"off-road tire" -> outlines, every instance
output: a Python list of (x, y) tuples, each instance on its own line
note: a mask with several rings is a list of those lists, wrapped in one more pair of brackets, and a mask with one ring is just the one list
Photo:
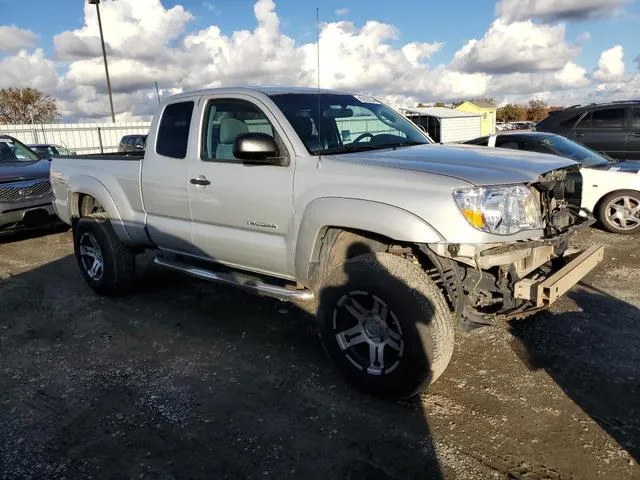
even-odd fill
[(640, 224), (632, 228), (625, 229), (611, 222), (608, 218), (608, 211), (610, 203), (617, 198), (630, 197), (634, 201), (636, 205), (640, 204), (640, 192), (632, 190), (619, 190), (621, 191), (612, 192), (604, 197), (599, 204), (598, 213), (598, 218), (605, 229), (613, 233), (624, 234), (634, 234), (640, 232)]
[[(100, 295), (111, 296), (126, 293), (135, 277), (135, 253), (121, 241), (116, 234), (109, 220), (102, 214), (94, 214), (79, 219), (73, 227), (74, 249), (77, 261), (83, 276), (91, 288)], [(101, 275), (92, 275), (87, 266), (87, 257), (82, 255), (81, 243), (87, 240), (93, 239), (99, 248), (103, 265)]]
[[(357, 388), (370, 394), (387, 399), (399, 399), (409, 397), (424, 390), (442, 374), (451, 359), (454, 347), (454, 323), (453, 316), (441, 292), (418, 265), (406, 259), (387, 253), (378, 253), (357, 256), (334, 268), (321, 283), (318, 293), (319, 302), (317, 315), (321, 340), (326, 351), (341, 373)], [(383, 358), (391, 356), (390, 362), (395, 361), (394, 366), (380, 368), (371, 358), (379, 359), (371, 352), (372, 344), (367, 341), (344, 348), (340, 346), (340, 331), (349, 319), (345, 305), (352, 302), (355, 297), (360, 304), (370, 298), (374, 310), (381, 310), (375, 306), (383, 302), (387, 307), (387, 331), (393, 330), (396, 338), (401, 331), (402, 344), (391, 337), (396, 347), (382, 346)], [(354, 358), (365, 362), (368, 349), (370, 365), (366, 368)], [(357, 339), (370, 338), (368, 330), (363, 328), (362, 333)], [(355, 328), (361, 322), (354, 316)], [(357, 347), (360, 353), (353, 350)]]

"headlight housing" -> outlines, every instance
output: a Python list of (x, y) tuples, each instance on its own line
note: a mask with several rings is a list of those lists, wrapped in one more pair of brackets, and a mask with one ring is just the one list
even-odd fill
[(470, 224), (477, 229), (486, 232), (505, 235), (512, 234), (525, 230), (542, 228), (542, 224), (539, 207), (531, 191), (523, 185), (515, 186), (485, 187), (477, 187), (461, 189), (454, 191), (454, 198), (461, 211)]

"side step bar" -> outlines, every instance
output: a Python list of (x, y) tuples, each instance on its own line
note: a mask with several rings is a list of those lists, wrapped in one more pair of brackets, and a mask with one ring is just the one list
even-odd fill
[(162, 267), (178, 271), (206, 281), (234, 286), (262, 295), (277, 298), (281, 300), (290, 301), (296, 300), (303, 301), (309, 301), (313, 299), (314, 295), (312, 291), (307, 289), (300, 290), (290, 289), (284, 287), (266, 283), (260, 280), (239, 274), (235, 274), (211, 271), (184, 263), (161, 257), (155, 257), (154, 263)]

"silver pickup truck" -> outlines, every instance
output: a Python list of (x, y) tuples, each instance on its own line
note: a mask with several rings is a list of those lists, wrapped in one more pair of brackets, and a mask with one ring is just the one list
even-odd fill
[(134, 277), (135, 255), (147, 249), (157, 250), (156, 264), (212, 282), (230, 284), (284, 300), (305, 302), (317, 309), (319, 333), (326, 351), (343, 374), (360, 389), (389, 398), (407, 397), (425, 388), (443, 372), (452, 355), (455, 330), (489, 324), (500, 319), (517, 318), (548, 307), (603, 259), (601, 246), (577, 253), (568, 248), (571, 233), (594, 222), (590, 212), (580, 211), (581, 173), (576, 162), (551, 155), (433, 144), (421, 130), (396, 111), (373, 98), (336, 91), (267, 87), (214, 89), (176, 95), (163, 102), (152, 122), (144, 156), (99, 156), (54, 158), (51, 173), (57, 215), (73, 227), (76, 257), (85, 280), (100, 295), (126, 292)]

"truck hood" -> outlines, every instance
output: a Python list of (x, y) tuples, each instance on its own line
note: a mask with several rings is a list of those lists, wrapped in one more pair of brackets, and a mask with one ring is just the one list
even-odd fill
[(552, 170), (579, 164), (571, 160), (557, 156), (516, 150), (479, 147), (468, 145), (450, 145), (429, 144), (409, 147), (342, 154), (331, 156), (335, 160), (444, 175), (460, 179), (477, 186), (525, 183), (533, 182), (542, 174)]
[(47, 160), (40, 160), (36, 161), (30, 161), (0, 162), (0, 183), (28, 180), (42, 178), (49, 178), (49, 173), (51, 162)]

